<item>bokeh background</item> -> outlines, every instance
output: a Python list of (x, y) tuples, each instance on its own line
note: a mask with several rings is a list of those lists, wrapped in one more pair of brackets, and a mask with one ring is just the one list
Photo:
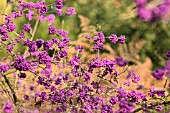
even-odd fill
[[(101, 53), (102, 58), (106, 57), (113, 60), (117, 56), (121, 56), (128, 61), (130, 66), (132, 66), (138, 75), (140, 75), (142, 79), (139, 84), (143, 84), (147, 88), (153, 85), (157, 86), (162, 88), (164, 83), (165, 79), (164, 79), (157, 84), (157, 80), (153, 78), (151, 74), (153, 70), (164, 66), (165, 62), (168, 58), (165, 56), (166, 51), (170, 50), (170, 20), (160, 20), (153, 22), (147, 22), (138, 18), (137, 13), (137, 6), (133, 0), (64, 0), (64, 13), (68, 6), (76, 7), (76, 15), (68, 17), (64, 15), (60, 17), (55, 14), (55, 7), (51, 6), (47, 15), (51, 13), (55, 15), (55, 20), (54, 24), (58, 30), (59, 29), (63, 28), (69, 32), (69, 36), (72, 41), (71, 44), (80, 44), (84, 46), (86, 51), (82, 55), (81, 57), (88, 57), (92, 58), (96, 55), (92, 51), (93, 43), (86, 43), (81, 37), (84, 35), (97, 31), (103, 31), (104, 35), (107, 37), (111, 34), (117, 34), (117, 36), (124, 35), (126, 36), (126, 43), (122, 45), (114, 45), (107, 39), (104, 46), (105, 48)], [(15, 0), (0, 0), (0, 23), (4, 22), (3, 21), (3, 14), (10, 14), (16, 7)], [(42, 38), (45, 40), (51, 39), (48, 35), (48, 26), (46, 21), (39, 24), (34, 39)], [(26, 17), (22, 17), (14, 22), (17, 27), (16, 32), (20, 33), (19, 32), (23, 25), (24, 24), (29, 22), (32, 25), (34, 25), (36, 20), (34, 19), (30, 21), (27, 20)], [(147, 4), (150, 8), (156, 6), (163, 0), (148, 0), (150, 2)], [(24, 53), (25, 48), (18, 44), (15, 48), (15, 52), (19, 52)], [(0, 57), (2, 58), (6, 54), (4, 48), (0, 47), (1, 52)], [(47, 4), (52, 4), (56, 0), (46, 0)], [(10, 38), (16, 38), (16, 34), (10, 33)], [(35, 2), (38, 0), (22, 0), (25, 1), (30, 1)], [(70, 53), (75, 54), (73, 50), (70, 50)], [(29, 37), (29, 34), (26, 34), (26, 37)]]

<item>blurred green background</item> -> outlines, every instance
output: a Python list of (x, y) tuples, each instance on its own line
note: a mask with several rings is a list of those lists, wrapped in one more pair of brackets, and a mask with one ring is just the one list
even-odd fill
[[(137, 18), (136, 13), (136, 4), (131, 0), (64, 0), (64, 13), (68, 6), (72, 6), (76, 8), (77, 15), (68, 17), (64, 15), (60, 17), (55, 14), (55, 8), (53, 7), (49, 8), (49, 13), (52, 13), (56, 15), (55, 23), (53, 24), (58, 28), (56, 29), (61, 29), (61, 24), (64, 20), (64, 29), (69, 32), (69, 36), (72, 40), (76, 40), (78, 35), (83, 31), (81, 31), (79, 15), (82, 15), (90, 19), (90, 25), (96, 26), (101, 26), (101, 32), (102, 30), (106, 37), (113, 33), (118, 35), (118, 36), (122, 35), (126, 35), (127, 40), (126, 41), (126, 45), (134, 40), (141, 41), (145, 40), (146, 42), (142, 47), (139, 52), (140, 57), (139, 60), (140, 62), (144, 62), (146, 57), (150, 57), (153, 63), (153, 70), (164, 65), (166, 59), (165, 52), (170, 49), (170, 22), (161, 20), (153, 23), (149, 23), (144, 21)], [(36, 33), (35, 38), (42, 38), (46, 40), (49, 39), (48, 35), (48, 28), (46, 22), (42, 22), (38, 27), (38, 31)], [(15, 3), (9, 3), (5, 0), (1, 0), (0, 5), (0, 11), (3, 15), (5, 13), (10, 14), (12, 10), (16, 9)], [(16, 31), (17, 33), (24, 23), (28, 23), (28, 20), (24, 17), (16, 20), (15, 25), (19, 26)], [(47, 4), (52, 4), (56, 0), (46, 0)], [(22, 51), (25, 49), (18, 46), (15, 51)], [(113, 49), (117, 51), (117, 45), (110, 44)], [(157, 1), (149, 4), (151, 5), (155, 5), (161, 0), (156, 0)], [(16, 37), (16, 35), (10, 33), (10, 37)], [(29, 21), (33, 25), (36, 20)], [(24, 0), (29, 1), (35, 2), (38, 0)], [(3, 18), (1, 14), (0, 19), (2, 23)], [(4, 10), (7, 5), (7, 11)], [(119, 54), (118, 50), (116, 54)]]

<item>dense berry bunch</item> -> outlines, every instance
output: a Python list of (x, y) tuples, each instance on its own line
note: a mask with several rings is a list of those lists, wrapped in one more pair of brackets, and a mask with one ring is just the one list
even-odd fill
[(14, 111), (13, 106), (13, 105), (10, 101), (6, 101), (8, 102), (4, 105), (3, 110), (5, 113), (12, 113)]
[(147, 4), (148, 0), (135, 0), (135, 1), (137, 5), (137, 9), (138, 17), (143, 20), (150, 22), (154, 22), (160, 19), (162, 19), (166, 20), (170, 13), (170, 2), (169, 0), (165, 0), (155, 7), (150, 8), (146, 7), (146, 2)]
[[(43, 1), (39, 1), (35, 3), (31, 2), (23, 2), (20, 0), (17, 4), (18, 10), (12, 11), (10, 15), (5, 15), (4, 23), (0, 25), (0, 42), (5, 48), (9, 58), (6, 63), (2, 58), (0, 65), (0, 75), (3, 77), (2, 82), (5, 87), (8, 86), (8, 91), (2, 87), (5, 91), (5, 94), (9, 97), (7, 103), (3, 103), (3, 112), (8, 113), (16, 112), (29, 113), (42, 113), (40, 112), (51, 113), (67, 112), (74, 113), (91, 113), (95, 112), (108, 113), (130, 113), (140, 111), (148, 111), (152, 110), (161, 111), (165, 105), (170, 104), (170, 101), (166, 100), (169, 96), (166, 92), (167, 82), (164, 86), (164, 89), (156, 89), (155, 87), (151, 87), (150, 91), (145, 94), (139, 90), (143, 88), (142, 84), (135, 90), (125, 89), (134, 83), (138, 83), (141, 78), (137, 75), (133, 69), (129, 70), (128, 69), (128, 62), (121, 57), (118, 57), (110, 59), (100, 57), (100, 53), (104, 48), (105, 37), (102, 31), (98, 31), (92, 36), (88, 35), (85, 37), (87, 42), (93, 37), (94, 44), (93, 49), (96, 56), (92, 59), (85, 59), (85, 62), (81, 57), (86, 49), (80, 44), (76, 45), (70, 45), (69, 33), (62, 28), (58, 29), (54, 23), (56, 17), (62, 16), (62, 12), (64, 1), (60, 0), (56, 0), (52, 6), (56, 8), (56, 15), (48, 13), (50, 5), (48, 5)], [(41, 39), (36, 39), (35, 35), (38, 25), (45, 20), (48, 25), (48, 36), (52, 39), (46, 40)], [(166, 75), (167, 79), (170, 77), (170, 61), (166, 61), (165, 68), (155, 70), (152, 74), (156, 79), (161, 80)], [(118, 38), (116, 34), (111, 34), (108, 39), (114, 44), (119, 43), (124, 45), (126, 37), (123, 34)], [(22, 25), (21, 30), (17, 31), (16, 28), (19, 27), (15, 25), (14, 20), (21, 17), (25, 17), (29, 20)], [(16, 53), (13, 48), (18, 44), (22, 45), (25, 49), (25, 53)], [(77, 14), (74, 7), (68, 7), (65, 14), (68, 16)], [(128, 79), (123, 84), (117, 79), (128, 70), (128, 76), (124, 79)], [(147, 0), (136, 0), (136, 2), (140, 8), (144, 8)], [(69, 58), (69, 49), (73, 46), (76, 54)], [(150, 103), (150, 100), (155, 98), (160, 99), (160, 103)], [(9, 37), (9, 33), (14, 33), (17, 37), (13, 38)], [(140, 9), (142, 13), (151, 14), (148, 9), (146, 13), (144, 9)], [(25, 81), (29, 87), (28, 89), (23, 85), (21, 81)], [(27, 103), (31, 103), (31, 110), (25, 107)], [(22, 92), (15, 90), (20, 87), (24, 87)], [(152, 20), (151, 17), (142, 17), (149, 21)], [(123, 72), (119, 71), (118, 68), (125, 68)], [(36, 20), (34, 25), (30, 24), (32, 20)], [(15, 75), (12, 78), (8, 77), (11, 73)], [(169, 58), (169, 54), (167, 51), (167, 55)], [(29, 81), (34, 82), (29, 84)], [(106, 82), (106, 84), (101, 82)]]

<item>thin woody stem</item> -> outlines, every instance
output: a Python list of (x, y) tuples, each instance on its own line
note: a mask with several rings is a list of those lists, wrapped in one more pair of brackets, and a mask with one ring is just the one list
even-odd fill
[(98, 58), (100, 54), (99, 49), (98, 48), (97, 54), (98, 52)]
[(9, 96), (10, 99), (14, 102), (13, 98), (10, 94), (9, 91), (4, 88), (5, 84), (2, 80), (1, 82), (3, 83), (1, 84), (0, 85), (3, 90), (3, 92), (5, 92), (7, 96)]
[(164, 89), (166, 87), (168, 80), (168, 78), (167, 78), (164, 85)]
[(11, 85), (7, 77), (5, 76), (7, 75), (2, 74), (2, 75), (4, 78), (6, 83), (10, 89), (11, 90), (14, 102), (15, 106), (16, 105), (17, 99), (17, 97), (14, 90)]
[[(152, 108), (157, 106), (160, 105), (169, 105), (170, 103), (170, 101), (165, 102), (167, 101), (165, 101), (161, 103), (157, 103), (153, 105), (150, 105), (146, 108), (151, 109), (152, 109)], [(133, 113), (139, 112), (139, 111), (143, 110), (142, 106), (141, 108), (139, 108), (133, 111)]]
[[(39, 16), (36, 22), (33, 30), (31, 39), (29, 40), (32, 41), (33, 39), (38, 26), (39, 20), (40, 19)], [(24, 57), (25, 57), (27, 52), (28, 52), (28, 47), (27, 47), (24, 53)]]

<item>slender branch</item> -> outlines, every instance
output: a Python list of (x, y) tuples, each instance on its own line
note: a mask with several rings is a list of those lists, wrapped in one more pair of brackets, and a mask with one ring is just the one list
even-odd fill
[(99, 48), (97, 52), (98, 56), (99, 58), (100, 53)]
[(80, 55), (79, 54), (79, 51), (78, 49), (76, 56)]
[[(151, 109), (156, 106), (161, 105), (170, 105), (170, 101), (165, 102), (165, 101), (161, 103), (157, 103), (153, 105), (150, 105), (146, 108)], [(139, 112), (139, 111), (143, 110), (142, 106), (141, 108), (139, 108), (133, 111), (133, 113)]]
[(164, 85), (164, 89), (166, 87), (168, 80), (168, 79), (167, 77)]
[(7, 75), (2, 74), (3, 78), (4, 76), (5, 81), (10, 89), (11, 90), (14, 102), (15, 106), (16, 105), (17, 99), (17, 97), (14, 90), (11, 85), (7, 77), (5, 76)]
[(14, 71), (11, 71), (7, 73), (4, 74), (7, 75), (8, 75), (13, 73), (17, 71), (16, 70), (12, 70)]
[(113, 82), (111, 80), (104, 78), (104, 76), (97, 75), (99, 76), (96, 76), (100, 78), (113, 84)]
[[(29, 40), (32, 41), (33, 39), (38, 26), (39, 20), (40, 19), (39, 16), (36, 22), (33, 30), (31, 39)], [(28, 52), (28, 47), (27, 47), (24, 53), (24, 57), (25, 57), (27, 52)]]
[(13, 31), (13, 32), (16, 36), (20, 37), (20, 36), (17, 32)]
[(54, 54), (53, 52), (52, 60), (53, 60), (57, 51), (56, 47), (58, 46), (55, 46), (54, 49)]
[(127, 71), (129, 67), (126, 67), (126, 69), (120, 73), (118, 74), (117, 75), (117, 76), (126, 72)]
[(10, 94), (9, 91), (4, 88), (5, 84), (2, 80), (1, 82), (3, 83), (1, 84), (0, 85), (2, 88), (4, 93), (5, 92), (8, 97), (9, 95), (9, 97), (13, 102), (13, 99)]

